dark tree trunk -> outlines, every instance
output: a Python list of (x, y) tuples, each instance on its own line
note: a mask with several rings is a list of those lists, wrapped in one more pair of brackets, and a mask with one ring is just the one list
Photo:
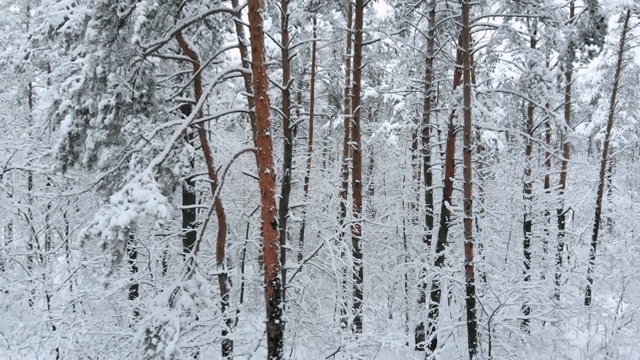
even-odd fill
[[(339, 194), (340, 198), (339, 212), (339, 216), (338, 220), (340, 237), (341, 255), (341, 259), (345, 259), (346, 255), (345, 250), (347, 249), (346, 238), (345, 223), (347, 212), (347, 202), (349, 183), (350, 130), (351, 128), (351, 63), (352, 29), (353, 7), (350, 0), (347, 5), (347, 27), (345, 58), (344, 110), (343, 123), (344, 130), (342, 154), (341, 175), (342, 180)], [(342, 282), (342, 288), (345, 293), (340, 311), (340, 322), (342, 330), (346, 330), (348, 326), (347, 311), (348, 307), (346, 293), (348, 286), (347, 269), (345, 269)]]
[[(612, 179), (615, 166), (615, 159), (616, 158), (612, 157), (608, 159), (608, 168), (606, 177), (607, 187), (607, 202), (612, 209), (613, 186)], [(606, 220), (606, 225), (608, 234), (612, 234), (615, 221), (611, 213), (609, 213)]]
[[(457, 115), (455, 107), (459, 104), (453, 104), (454, 108), (450, 113), (446, 138), (444, 183), (439, 225), (438, 237), (436, 244), (434, 265), (435, 269), (440, 269), (444, 267), (445, 259), (445, 248), (446, 250), (451, 214), (450, 206), (452, 202), (455, 174), (455, 160), (456, 134), (454, 120)], [(429, 353), (433, 354), (437, 348), (438, 344), (438, 339), (436, 334), (440, 305), (442, 291), (440, 281), (441, 274), (434, 274), (431, 286), (428, 316), (428, 323), (426, 329), (426, 337)], [(454, 92), (462, 83), (463, 73), (463, 52), (461, 47), (458, 47), (456, 55), (456, 61), (453, 82), (453, 88)]]
[(629, 29), (629, 21), (631, 14), (631, 10), (627, 10), (626, 12), (618, 50), (618, 57), (615, 72), (612, 92), (611, 94), (606, 131), (603, 147), (596, 198), (595, 217), (590, 249), (587, 277), (587, 283), (584, 302), (585, 306), (590, 306), (592, 302), (592, 293), (593, 279), (592, 274), (595, 269), (595, 263), (602, 212), (604, 190), (606, 181), (607, 163), (609, 159), (609, 151), (612, 129), (615, 117), (615, 109), (617, 101), (617, 95), (619, 88), (619, 83), (623, 66), (626, 37)]
[[(563, 257), (565, 237), (566, 217), (567, 210), (564, 209), (564, 195), (567, 181), (568, 165), (570, 157), (570, 146), (568, 136), (568, 130), (571, 125), (572, 77), (574, 54), (573, 44), (570, 43), (565, 58), (564, 63), (565, 68), (564, 75), (565, 79), (564, 110), (565, 129), (562, 138), (562, 156), (559, 186), (559, 190), (562, 202), (557, 210), (557, 216), (558, 240), (556, 252), (555, 290), (554, 297), (556, 300), (560, 300), (560, 292)], [(575, 4), (572, 0), (570, 4), (570, 8), (569, 19), (572, 24), (575, 16)]]
[(291, 72), (289, 46), (289, 36), (288, 25), (289, 17), (288, 8), (289, 0), (281, 0), (281, 53), (282, 75), (282, 103), (281, 107), (282, 115), (282, 124), (284, 139), (283, 169), (282, 173), (281, 190), (281, 195), (278, 208), (280, 229), (279, 239), (280, 245), (280, 262), (282, 265), (281, 271), (283, 292), (283, 303), (286, 303), (286, 296), (287, 274), (286, 268), (287, 248), (287, 225), (291, 187), (293, 155), (293, 132), (290, 125), (291, 115), (291, 96), (290, 92), (291, 82)]
[[(316, 61), (317, 43), (315, 39), (316, 37), (316, 17), (314, 16), (312, 20), (313, 26), (312, 34), (311, 67), (310, 92), (310, 101), (308, 132), (308, 139), (306, 163), (305, 174), (303, 185), (303, 194), (304, 202), (305, 204), (308, 198), (313, 150), (314, 115), (315, 109), (315, 90), (316, 68)], [(301, 263), (303, 256), (303, 248), (305, 236), (306, 224), (306, 205), (304, 205), (302, 213), (302, 220), (299, 239), (298, 262)]]
[[(138, 262), (137, 264), (138, 252), (137, 247), (135, 243), (135, 236), (132, 231), (128, 237), (127, 252), (128, 256), (129, 270), (131, 277), (129, 288), (128, 296), (128, 300), (133, 301), (137, 300), (139, 296), (139, 285), (136, 278), (138, 271)], [(134, 306), (133, 314), (133, 318), (135, 322), (138, 319), (140, 315), (138, 308)]]
[[(431, 251), (434, 221), (433, 175), (431, 169), (431, 144), (430, 142), (431, 112), (433, 92), (433, 70), (435, 51), (436, 2), (435, 0), (429, 0), (429, 28), (427, 36), (427, 55), (425, 65), (425, 83), (423, 107), (422, 127), (421, 132), (423, 164), (422, 168), (425, 190), (425, 225), (423, 241), (427, 252)], [(420, 351), (424, 351), (426, 342), (424, 321), (421, 318), (415, 329), (415, 350)], [(420, 309), (424, 308), (426, 304), (426, 296), (427, 284), (424, 279), (426, 275), (426, 269), (422, 267), (419, 283), (418, 305)]]
[[(545, 153), (545, 167), (546, 171), (543, 185), (545, 194), (548, 200), (551, 193), (551, 157), (552, 155), (550, 151), (551, 147), (551, 134), (552, 136), (551, 120), (549, 116), (550, 108), (550, 103), (545, 103), (545, 127), (544, 140), (546, 148)], [(544, 215), (546, 226), (544, 226), (544, 238), (542, 243), (543, 247), (543, 253), (545, 257), (545, 264), (547, 263), (547, 258), (549, 243), (550, 232), (549, 229), (551, 226), (551, 213), (548, 207), (545, 207)], [(545, 269), (543, 272), (543, 280), (547, 269), (545, 265)], [(548, 61), (547, 66), (548, 68)]]
[[(524, 205), (523, 224), (523, 233), (524, 239), (523, 243), (524, 267), (524, 282), (527, 283), (531, 281), (531, 241), (533, 221), (533, 203), (532, 188), (533, 184), (532, 173), (532, 164), (534, 120), (534, 113), (535, 107), (533, 103), (529, 102), (527, 106), (526, 114), (525, 135), (526, 133), (525, 144), (525, 160), (523, 194)], [(529, 319), (531, 309), (528, 303), (525, 303), (522, 308), (524, 317), (522, 321), (522, 327), (528, 331)], [(530, 48), (535, 49), (537, 45), (537, 22), (534, 20), (532, 32), (530, 39)]]
[[(197, 197), (193, 177), (189, 176), (184, 182), (182, 186), (182, 234), (183, 254), (188, 264), (192, 256), (197, 238), (196, 219), (196, 213)], [(189, 129), (188, 141), (191, 142), (193, 137), (191, 132)], [(190, 161), (191, 168), (193, 169), (195, 165), (192, 158)], [(192, 268), (188, 268), (187, 271), (191, 272)]]
[(354, 288), (353, 289), (353, 311), (354, 315), (353, 330), (357, 334), (362, 333), (363, 327), (362, 314), (363, 292), (363, 255), (361, 247), (362, 233), (361, 217), (362, 215), (362, 157), (361, 152), (362, 148), (360, 124), (362, 111), (360, 102), (362, 66), (363, 26), (364, 0), (355, 0), (354, 52), (352, 94), (352, 156), (353, 160), (352, 179), (352, 191), (353, 207), (352, 214), (354, 222), (352, 229), (353, 273)]
[[(222, 337), (222, 344), (221, 348), (222, 358), (229, 359), (233, 356), (233, 341), (227, 337), (233, 325), (232, 319), (227, 312), (229, 305), (229, 281), (224, 262), (225, 256), (227, 229), (226, 214), (221, 200), (216, 194), (219, 182), (214, 160), (204, 124), (197, 124), (196, 128), (208, 175), (211, 193), (213, 197), (214, 207), (218, 228), (216, 240), (216, 262), (220, 294), (221, 299), (220, 304), (224, 320), (224, 325), (221, 333)], [(201, 65), (199, 57), (196, 53), (185, 40), (179, 31), (176, 35), (176, 39), (183, 53), (191, 59), (194, 76), (193, 84), (194, 88), (195, 102), (200, 102), (203, 94), (202, 74), (200, 70)], [(196, 241), (192, 251), (192, 261), (195, 261), (195, 256), (199, 249), (199, 241)], [(203, 113), (201, 109), (198, 114), (198, 118), (203, 118)]]
[[(238, 43), (238, 47), (241, 57), (241, 63), (243, 68), (251, 71), (251, 66), (249, 56), (249, 52), (246, 45), (245, 24), (239, 12), (234, 19), (235, 24), (236, 36)], [(255, 101), (254, 102), (252, 83), (252, 74), (250, 71), (246, 71), (242, 73), (244, 89), (245, 89), (248, 109), (253, 109)], [(255, 112), (251, 111), (249, 113), (250, 124), (253, 132), (255, 132), (255, 127), (256, 117)], [(232, 7), (235, 9), (239, 8), (239, 0), (231, 0)], [(257, 151), (256, 153), (256, 162), (257, 160)]]
[(473, 141), (472, 108), (472, 75), (471, 52), (472, 54), (470, 15), (470, 0), (466, 0), (462, 5), (462, 32), (460, 46), (463, 52), (463, 91), (464, 113), (463, 146), (463, 175), (464, 183), (463, 187), (464, 199), (463, 205), (464, 213), (464, 238), (465, 274), (467, 329), (468, 349), (469, 358), (472, 360), (477, 353), (478, 340), (477, 333), (475, 278), (473, 222), (473, 184), (472, 177), (473, 173), (472, 160), (472, 155), (475, 149), (472, 145)]

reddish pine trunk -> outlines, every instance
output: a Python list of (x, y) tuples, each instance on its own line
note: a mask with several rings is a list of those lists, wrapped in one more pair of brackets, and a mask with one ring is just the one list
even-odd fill
[(250, 38), (252, 50), (252, 58), (251, 65), (253, 76), (253, 83), (255, 107), (255, 125), (254, 140), (257, 150), (259, 185), (260, 190), (264, 268), (265, 294), (267, 320), (266, 325), (268, 353), (268, 359), (281, 359), (283, 355), (283, 347), (284, 325), (282, 317), (282, 308), (283, 302), (281, 276), (278, 215), (276, 200), (276, 181), (273, 160), (273, 145), (271, 135), (270, 108), (270, 100), (268, 92), (268, 79), (265, 55), (263, 25), (261, 0), (248, 0), (248, 15), (250, 27)]

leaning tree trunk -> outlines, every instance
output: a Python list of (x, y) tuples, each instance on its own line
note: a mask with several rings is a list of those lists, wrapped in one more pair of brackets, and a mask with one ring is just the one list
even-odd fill
[(625, 15), (623, 28), (621, 34), (613, 85), (610, 101), (606, 131), (603, 147), (599, 176), (599, 180), (596, 197), (595, 217), (590, 250), (587, 275), (587, 284), (584, 302), (585, 306), (590, 306), (592, 302), (592, 293), (593, 279), (592, 274), (595, 268), (595, 262), (602, 211), (603, 197), (606, 179), (607, 166), (612, 129), (614, 121), (618, 90), (623, 64), (626, 38), (629, 28), (629, 20), (631, 15), (631, 11), (627, 10)]
[[(216, 262), (220, 294), (220, 305), (224, 320), (224, 326), (221, 333), (222, 337), (222, 344), (221, 348), (222, 358), (227, 359), (231, 358), (233, 354), (233, 341), (228, 336), (233, 326), (233, 319), (226, 313), (229, 306), (229, 281), (224, 262), (226, 246), (227, 227), (226, 214), (221, 200), (216, 194), (219, 181), (218, 176), (206, 131), (203, 124), (198, 124), (196, 127), (207, 170), (210, 186), (211, 193), (214, 198), (214, 208), (218, 225), (218, 230), (216, 240)], [(203, 88), (200, 58), (185, 40), (180, 31), (176, 35), (176, 39), (183, 53), (191, 59), (194, 76), (193, 82), (195, 102), (197, 103), (201, 100), (203, 93)], [(192, 251), (194, 258), (198, 251), (200, 243), (196, 242)], [(200, 108), (197, 118), (203, 118), (203, 113)]]
[[(608, 168), (606, 177), (607, 199), (607, 203), (610, 209), (614, 207), (612, 205), (613, 188), (612, 179), (615, 166), (615, 157), (611, 157), (608, 161)], [(609, 212), (606, 219), (606, 226), (608, 234), (613, 234), (614, 220), (613, 215)]]
[(363, 35), (363, 14), (365, 5), (364, 0), (355, 0), (354, 50), (352, 96), (352, 156), (353, 160), (352, 179), (352, 191), (353, 207), (352, 214), (354, 223), (352, 227), (353, 275), (354, 286), (353, 291), (353, 311), (354, 315), (353, 326), (354, 333), (362, 333), (363, 325), (362, 317), (363, 289), (363, 255), (361, 247), (362, 231), (361, 223), (362, 209), (362, 160), (361, 151), (362, 147), (361, 138), (360, 121), (362, 112), (360, 106), (361, 82)]
[[(562, 202), (557, 210), (557, 217), (558, 239), (556, 254), (555, 290), (554, 297), (556, 300), (560, 300), (560, 291), (564, 246), (565, 239), (566, 217), (567, 210), (564, 209), (564, 196), (567, 182), (568, 164), (570, 157), (570, 146), (568, 137), (568, 133), (571, 122), (572, 81), (572, 75), (574, 55), (573, 45), (570, 42), (564, 62), (565, 70), (564, 75), (565, 79), (564, 110), (565, 130), (563, 131), (562, 144), (562, 156), (559, 186), (559, 191)], [(575, 15), (575, 4), (572, 0), (570, 7), (569, 19), (571, 24), (573, 24)]]
[(248, 0), (248, 14), (252, 55), (251, 67), (253, 75), (253, 90), (255, 105), (255, 121), (254, 142), (257, 150), (259, 186), (260, 190), (264, 268), (266, 312), (267, 317), (266, 324), (268, 359), (281, 359), (283, 355), (284, 326), (282, 314), (283, 296), (280, 256), (278, 214), (276, 200), (276, 182), (273, 158), (273, 144), (271, 134), (270, 109), (270, 100), (268, 92), (268, 85), (267, 66), (265, 56), (264, 38), (262, 12), (263, 0)]
[[(431, 169), (431, 148), (430, 137), (433, 77), (433, 71), (435, 52), (436, 3), (436, 0), (430, 0), (428, 17), (429, 21), (429, 29), (427, 35), (427, 47), (425, 67), (425, 82), (422, 125), (422, 137), (423, 175), (425, 190), (425, 226), (423, 240), (427, 252), (431, 252), (432, 234), (434, 223), (433, 177)], [(426, 339), (425, 338), (425, 326), (422, 318), (415, 329), (415, 349), (418, 351), (424, 351)], [(419, 285), (418, 305), (421, 310), (426, 304), (426, 297), (427, 285), (424, 279), (426, 275), (426, 269), (422, 267)]]
[[(455, 175), (456, 127), (453, 120), (457, 117), (456, 108), (456, 103), (448, 118), (448, 128), (446, 138), (445, 163), (443, 195), (440, 214), (438, 236), (436, 244), (434, 266), (435, 269), (440, 269), (444, 267), (445, 259), (445, 248), (446, 250), (451, 214), (451, 208)], [(437, 326), (439, 315), (441, 295), (442, 291), (440, 281), (441, 274), (436, 273), (433, 277), (430, 294), (430, 301), (428, 309), (428, 323), (426, 329), (426, 338), (429, 352), (433, 354), (437, 348), (438, 344), (438, 338), (436, 334)], [(456, 61), (453, 82), (453, 91), (455, 92), (462, 83), (463, 73), (463, 57), (462, 48), (458, 47), (456, 55)]]

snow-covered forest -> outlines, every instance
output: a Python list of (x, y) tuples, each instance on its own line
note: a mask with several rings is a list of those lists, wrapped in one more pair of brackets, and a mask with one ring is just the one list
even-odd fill
[(627, 0), (0, 0), (0, 359), (640, 359), (640, 274), (635, 267), (640, 258), (640, 71), (640, 1)]

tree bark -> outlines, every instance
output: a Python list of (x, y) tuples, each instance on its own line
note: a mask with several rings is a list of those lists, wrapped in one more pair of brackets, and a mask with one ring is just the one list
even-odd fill
[[(572, 80), (574, 53), (573, 45), (570, 42), (565, 59), (564, 70), (565, 84), (564, 116), (565, 124), (565, 128), (562, 138), (562, 156), (560, 177), (559, 184), (559, 191), (561, 198), (561, 203), (557, 211), (557, 217), (558, 239), (556, 254), (555, 291), (554, 298), (560, 301), (560, 290), (564, 248), (566, 220), (566, 214), (568, 210), (564, 210), (564, 201), (563, 197), (565, 192), (567, 180), (568, 164), (570, 157), (570, 146), (568, 137), (568, 133), (571, 122)], [(575, 14), (575, 4), (572, 0), (570, 4), (569, 21), (573, 25)]]
[[(613, 204), (612, 205), (613, 197), (613, 186), (612, 182), (613, 174), (615, 166), (615, 157), (608, 158), (608, 168), (606, 178), (607, 186), (606, 184), (607, 190), (607, 202), (611, 209)], [(606, 225), (608, 234), (612, 234), (615, 221), (611, 213), (608, 213), (606, 221)]]
[(262, 14), (262, 0), (248, 0), (248, 16), (250, 27), (250, 38), (252, 50), (252, 56), (251, 67), (253, 75), (253, 84), (255, 107), (255, 124), (254, 141), (257, 149), (259, 185), (260, 190), (263, 248), (266, 313), (267, 317), (266, 326), (268, 354), (268, 359), (281, 359), (283, 355), (284, 325), (282, 315), (282, 291), (279, 237), (278, 214), (276, 204), (276, 186), (275, 171), (273, 161), (273, 145), (271, 135), (270, 108), (270, 100), (268, 92), (268, 82), (264, 43), (264, 34)]
[[(197, 197), (195, 189), (195, 183), (193, 180), (193, 176), (188, 176), (182, 185), (182, 235), (183, 255), (187, 263), (190, 264), (190, 258), (194, 256), (193, 253), (197, 238), (196, 219), (196, 211)], [(185, 137), (187, 143), (193, 143), (193, 135), (191, 130), (187, 130), (187, 133)], [(190, 168), (194, 170), (195, 166), (194, 160), (190, 158)], [(189, 264), (186, 271), (190, 272), (192, 271)], [(186, 116), (190, 116), (187, 112)]]
[[(139, 296), (139, 285), (136, 278), (138, 271), (138, 266), (137, 262), (138, 252), (135, 242), (135, 236), (132, 231), (128, 237), (127, 253), (128, 257), (129, 269), (131, 277), (131, 282), (129, 286), (128, 300), (135, 301)], [(135, 322), (140, 316), (139, 310), (135, 306), (133, 312), (133, 318)]]
[(352, 156), (353, 160), (352, 177), (352, 193), (353, 207), (352, 214), (354, 222), (352, 227), (353, 275), (354, 286), (353, 291), (353, 311), (354, 315), (353, 328), (353, 332), (358, 333), (362, 333), (363, 327), (362, 314), (363, 292), (363, 255), (361, 247), (362, 233), (361, 216), (362, 218), (362, 161), (361, 148), (362, 150), (360, 123), (361, 117), (361, 88), (363, 33), (363, 26), (364, 0), (355, 0), (354, 49), (352, 95)]
[[(314, 117), (315, 107), (315, 90), (316, 68), (316, 54), (317, 50), (316, 33), (316, 17), (313, 15), (312, 23), (313, 27), (312, 34), (311, 68), (309, 111), (308, 134), (308, 140), (306, 164), (305, 175), (303, 185), (303, 197), (305, 205), (308, 198), (313, 148)], [(305, 236), (306, 224), (306, 204), (302, 211), (302, 221), (300, 230), (298, 256), (298, 262), (301, 263), (303, 258), (303, 248)]]
[[(524, 207), (523, 222), (523, 231), (524, 239), (523, 243), (524, 267), (524, 280), (525, 284), (531, 281), (531, 241), (533, 221), (533, 203), (532, 188), (533, 184), (532, 173), (532, 163), (534, 120), (535, 105), (530, 101), (527, 105), (525, 131), (526, 136), (525, 141), (525, 160), (523, 192)], [(522, 307), (524, 318), (522, 321), (522, 328), (527, 329), (530, 321), (528, 318), (531, 312), (530, 304), (526, 303)], [(536, 49), (537, 43), (537, 22), (534, 20), (532, 32), (530, 39), (530, 47), (532, 50)]]
[(623, 66), (626, 37), (629, 29), (629, 20), (631, 15), (631, 11), (627, 9), (624, 19), (623, 29), (622, 29), (618, 51), (618, 57), (614, 76), (613, 89), (611, 93), (606, 131), (601, 159), (601, 164), (599, 174), (599, 180), (596, 197), (595, 217), (590, 249), (587, 276), (587, 283), (584, 302), (585, 306), (590, 306), (592, 302), (592, 293), (593, 279), (592, 274), (595, 268), (595, 263), (599, 232), (602, 214), (603, 197), (606, 180), (607, 164), (609, 156), (609, 151), (612, 129), (615, 117), (615, 110), (620, 79)]
[(283, 166), (281, 186), (281, 195), (278, 208), (280, 229), (280, 262), (282, 265), (281, 271), (283, 292), (283, 303), (286, 303), (286, 296), (287, 274), (286, 266), (287, 250), (287, 225), (291, 187), (293, 155), (293, 134), (290, 123), (291, 115), (291, 97), (290, 93), (291, 77), (291, 70), (289, 48), (289, 36), (288, 25), (289, 17), (288, 8), (289, 0), (281, 0), (281, 53), (282, 75), (282, 103), (281, 107), (282, 115), (282, 124), (284, 139), (284, 145)]
[[(546, 146), (545, 155), (545, 166), (546, 172), (544, 176), (544, 183), (543, 183), (545, 194), (548, 198), (551, 193), (551, 151), (550, 153), (551, 145), (551, 138), (552, 132), (551, 123), (551, 119), (548, 115), (550, 111), (550, 104), (548, 101), (545, 105), (545, 125), (544, 141)], [(544, 226), (543, 253), (545, 257), (545, 264), (547, 263), (548, 245), (550, 233), (549, 229), (551, 226), (551, 212), (547, 206), (545, 209), (544, 215), (546, 226)], [(545, 271), (543, 271), (543, 280), (546, 272), (546, 265), (545, 266)], [(548, 68), (548, 61), (547, 66)]]
[[(222, 338), (221, 352), (223, 359), (230, 359), (233, 354), (233, 341), (227, 337), (233, 325), (232, 319), (227, 312), (229, 305), (229, 281), (224, 262), (225, 257), (227, 229), (226, 214), (221, 199), (215, 195), (219, 182), (216, 168), (204, 125), (199, 123), (196, 127), (207, 170), (210, 186), (211, 193), (214, 198), (214, 208), (218, 225), (216, 241), (216, 262), (220, 294), (220, 299), (221, 312), (224, 318), (224, 326), (221, 332)], [(195, 102), (199, 102), (202, 96), (203, 92), (201, 65), (199, 57), (196, 52), (192, 49), (182, 36), (181, 32), (176, 33), (176, 39), (183, 53), (192, 60), (192, 64), (194, 77), (193, 81)], [(200, 245), (197, 241), (193, 250), (193, 257), (197, 254)], [(204, 114), (202, 110), (199, 110), (198, 118), (202, 118)]]
[[(238, 47), (241, 57), (241, 61), (242, 67), (248, 70), (242, 73), (243, 83), (245, 89), (248, 109), (253, 109), (255, 101), (253, 95), (251, 67), (249, 59), (248, 45), (244, 30), (245, 26), (240, 13), (237, 13), (234, 20), (235, 24), (236, 36), (238, 40)], [(251, 111), (249, 112), (250, 126), (255, 134), (255, 128), (256, 116), (255, 112)], [(231, 3), (234, 9), (239, 9), (239, 0), (231, 0)], [(256, 154), (256, 162), (257, 160), (257, 151)]]
[(475, 287), (474, 245), (473, 230), (473, 180), (472, 155), (475, 149), (473, 145), (472, 106), (472, 75), (471, 52), (472, 54), (470, 15), (470, 0), (465, 0), (462, 5), (462, 33), (460, 46), (463, 52), (463, 92), (464, 114), (463, 147), (463, 178), (464, 182), (463, 186), (464, 200), (463, 204), (464, 214), (464, 238), (465, 274), (467, 329), (468, 353), (471, 360), (477, 353), (477, 331)]
[[(439, 269), (444, 268), (445, 258), (445, 253), (450, 223), (452, 201), (455, 173), (456, 127), (453, 120), (457, 117), (456, 108), (456, 103), (448, 118), (448, 128), (446, 137), (445, 160), (445, 165), (443, 195), (440, 214), (438, 237), (437, 239), (435, 253), (434, 268)], [(437, 348), (438, 344), (438, 339), (436, 333), (439, 314), (441, 295), (440, 274), (434, 274), (431, 286), (428, 316), (428, 324), (426, 330), (426, 337), (429, 353), (433, 354)], [(456, 54), (456, 61), (453, 82), (453, 91), (455, 92), (462, 83), (463, 73), (463, 55), (462, 48), (458, 47)]]
[[(427, 35), (427, 53), (425, 64), (425, 81), (421, 139), (422, 141), (423, 173), (425, 197), (425, 226), (423, 240), (427, 252), (431, 252), (432, 234), (434, 223), (433, 177), (431, 169), (431, 145), (430, 140), (431, 114), (433, 86), (433, 70), (435, 51), (436, 2), (435, 0), (430, 0), (428, 17), (429, 21), (429, 29)], [(420, 351), (424, 351), (425, 347), (425, 328), (424, 321), (421, 320), (415, 328), (415, 350)], [(426, 305), (426, 297), (427, 285), (424, 279), (426, 275), (426, 269), (422, 267), (419, 283), (418, 307), (421, 309)]]
[[(338, 225), (339, 223), (340, 243), (342, 250), (347, 248), (344, 229), (347, 212), (347, 202), (349, 183), (350, 140), (351, 118), (351, 68), (352, 28), (353, 8), (351, 0), (347, 2), (347, 22), (346, 26), (347, 30), (346, 40), (345, 61), (344, 107), (343, 121), (344, 133), (343, 140), (342, 157), (341, 176), (342, 180), (339, 195), (340, 199)], [(347, 329), (348, 325), (347, 312), (348, 304), (345, 296), (340, 312), (340, 323), (343, 330)], [(346, 269), (342, 283), (343, 290), (346, 294), (347, 284), (348, 280), (346, 276)], [(345, 259), (345, 250), (341, 251), (341, 258)]]

